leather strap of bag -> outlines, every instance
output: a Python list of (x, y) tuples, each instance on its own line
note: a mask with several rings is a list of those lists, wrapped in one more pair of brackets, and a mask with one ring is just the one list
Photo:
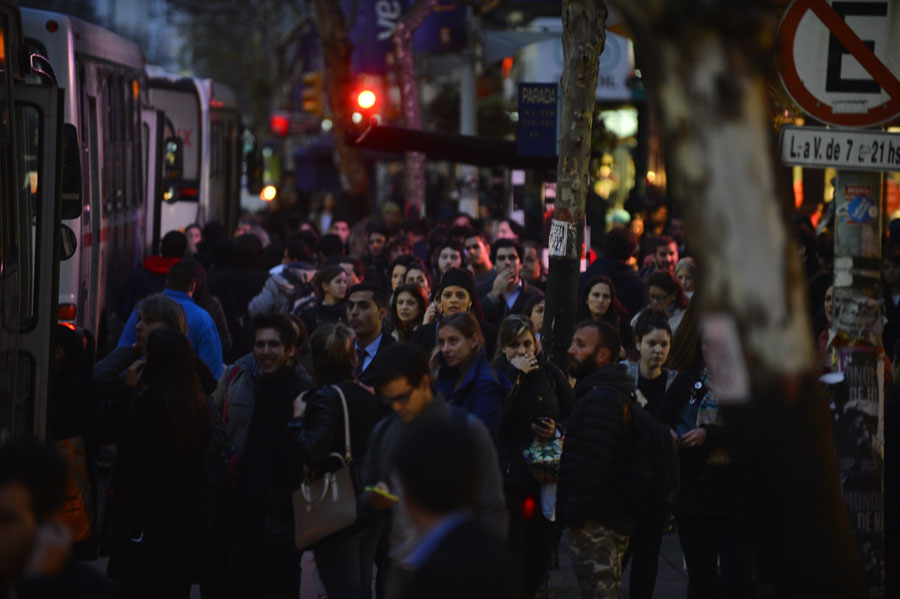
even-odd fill
[(330, 385), (339, 395), (343, 407), (344, 419), (345, 447), (345, 463), (349, 464), (352, 458), (351, 453), (350, 427), (349, 420), (349, 412), (345, 396), (341, 388), (337, 385)]

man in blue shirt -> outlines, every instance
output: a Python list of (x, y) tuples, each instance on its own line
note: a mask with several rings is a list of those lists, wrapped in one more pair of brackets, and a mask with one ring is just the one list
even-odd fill
[[(184, 259), (171, 267), (167, 275), (166, 288), (162, 294), (172, 299), (182, 306), (188, 323), (188, 337), (196, 354), (206, 365), (217, 380), (223, 371), (222, 347), (217, 329), (210, 315), (193, 301), (192, 295), (196, 286), (194, 260)], [(118, 342), (119, 347), (132, 345), (136, 340), (137, 309), (131, 313)]]

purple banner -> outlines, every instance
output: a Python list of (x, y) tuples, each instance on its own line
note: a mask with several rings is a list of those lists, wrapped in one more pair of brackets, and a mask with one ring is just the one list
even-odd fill
[(388, 68), (386, 58), (392, 51), (391, 37), (398, 23), (408, 8), (409, 0), (359, 0), (357, 15), (351, 14), (354, 0), (344, 0), (345, 16), (350, 27), (350, 39), (354, 46), (351, 65), (354, 74), (384, 74)]

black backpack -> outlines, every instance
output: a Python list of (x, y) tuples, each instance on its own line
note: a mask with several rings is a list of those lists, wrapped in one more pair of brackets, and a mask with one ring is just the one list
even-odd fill
[(633, 395), (627, 403), (632, 415), (632, 440), (629, 457), (624, 467), (621, 498), (625, 511), (633, 515), (664, 512), (672, 507), (678, 495), (680, 479), (678, 452), (668, 427), (655, 420), (648, 411), (641, 407)]

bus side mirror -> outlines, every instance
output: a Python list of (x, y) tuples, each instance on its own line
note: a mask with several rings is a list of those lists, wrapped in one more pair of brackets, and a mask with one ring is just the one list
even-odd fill
[(82, 173), (80, 145), (76, 128), (71, 124), (64, 124), (62, 139), (62, 149), (61, 156), (62, 160), (61, 201), (61, 218), (65, 220), (81, 217), (82, 212)]
[(170, 137), (165, 140), (164, 146), (165, 150), (164, 159), (164, 171), (163, 175), (164, 179), (173, 179), (177, 180), (182, 178), (183, 166), (183, 140), (179, 137)]

